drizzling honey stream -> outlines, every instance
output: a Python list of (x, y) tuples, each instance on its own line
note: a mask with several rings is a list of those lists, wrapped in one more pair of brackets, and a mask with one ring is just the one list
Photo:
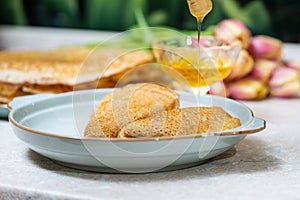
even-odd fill
[[(198, 60), (197, 69), (199, 76), (200, 74), (200, 41), (201, 29), (203, 21), (205, 17), (212, 9), (212, 1), (210, 0), (187, 0), (187, 1), (189, 8), (190, 13), (197, 19), (198, 35), (198, 56)], [(200, 86), (200, 78), (198, 78), (198, 83)], [(201, 93), (199, 90), (198, 93)], [(203, 86), (203, 83), (202, 84)]]

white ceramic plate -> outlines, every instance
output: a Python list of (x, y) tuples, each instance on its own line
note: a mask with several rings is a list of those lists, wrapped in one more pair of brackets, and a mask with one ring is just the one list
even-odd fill
[(0, 118), (7, 118), (9, 111), (6, 104), (0, 104)]
[(265, 121), (261, 119), (254, 117), (252, 111), (244, 105), (236, 101), (221, 97), (206, 95), (197, 100), (193, 94), (189, 93), (180, 93), (180, 101), (181, 107), (200, 105), (207, 106), (219, 106), (223, 108), (233, 116), (240, 118), (242, 124), (238, 128), (226, 131), (222, 133), (211, 133), (203, 135), (192, 135), (176, 137), (146, 138), (110, 139), (106, 138), (85, 138), (83, 135), (84, 129), (89, 119), (90, 115), (94, 110), (101, 98), (113, 89), (98, 89), (65, 93), (56, 95), (44, 94), (15, 98), (9, 105), (12, 110), (9, 115), (9, 119), (16, 136), (23, 141), (33, 150), (40, 154), (52, 159), (61, 164), (74, 168), (103, 172), (114, 172), (137, 173), (160, 171), (178, 169), (196, 165), (205, 161), (229, 149), (246, 137), (247, 134), (254, 133), (264, 129), (265, 127)]

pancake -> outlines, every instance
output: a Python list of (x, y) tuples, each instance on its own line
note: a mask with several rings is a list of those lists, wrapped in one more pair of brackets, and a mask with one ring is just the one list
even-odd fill
[(191, 107), (187, 108), (179, 108), (167, 111), (162, 112), (155, 114), (148, 118), (145, 118), (129, 124), (122, 129), (117, 136), (121, 138), (128, 137), (150, 137), (173, 136), (208, 133), (211, 132), (221, 132), (225, 130), (232, 129), (240, 126), (240, 120), (231, 116), (227, 113), (220, 107)]
[(117, 137), (121, 129), (125, 126), (130, 123), (141, 119), (146, 118), (153, 114), (167, 110), (171, 110), (178, 107), (179, 103), (178, 96), (176, 93), (169, 89), (159, 85), (150, 83), (141, 83), (139, 84), (131, 84), (126, 86), (120, 90), (115, 91), (107, 94), (100, 102), (94, 113), (93, 113), (87, 126), (85, 130), (85, 136), (108, 137)]
[[(93, 88), (97, 88), (114, 87), (117, 81), (116, 77), (121, 77), (122, 74), (139, 65), (153, 61), (153, 56), (151, 52), (139, 50), (135, 51), (131, 51), (111, 49), (97, 49), (93, 50), (82, 48), (74, 48), (70, 49), (63, 49), (48, 51), (26, 51), (20, 52), (0, 51), (0, 97), (10, 97), (5, 100), (0, 102), (5, 103), (10, 99), (20, 94), (27, 93), (58, 93), (75, 90), (79, 90)], [(14, 91), (6, 90), (11, 87)]]
[(155, 84), (147, 83), (141, 84), (130, 84), (121, 89), (107, 94), (100, 102), (90, 118), (89, 122), (86, 127), (84, 135), (87, 137), (132, 138), (139, 137), (153, 137), (172, 136), (196, 134), (201, 134), (211, 132), (220, 132), (240, 126), (240, 120), (232, 116), (219, 107), (197, 107), (179, 108), (179, 95), (173, 91), (165, 87)]

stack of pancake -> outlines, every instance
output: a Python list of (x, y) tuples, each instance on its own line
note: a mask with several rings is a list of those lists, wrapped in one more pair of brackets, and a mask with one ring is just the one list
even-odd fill
[(0, 103), (7, 103), (17, 96), (40, 93), (58, 93), (81, 89), (96, 88), (113, 87), (122, 75), (134, 67), (147, 63), (153, 62), (153, 56), (151, 52), (138, 50), (136, 51), (130, 51), (111, 49), (98, 49), (94, 50), (83, 48), (68, 48), (59, 50), (43, 51), (14, 52), (6, 51), (0, 52)]

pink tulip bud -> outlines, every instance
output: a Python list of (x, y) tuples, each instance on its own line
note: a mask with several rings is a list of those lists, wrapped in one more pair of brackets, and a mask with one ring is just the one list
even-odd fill
[(282, 42), (279, 40), (268, 36), (260, 35), (261, 36), (257, 36), (253, 37), (250, 43), (249, 50), (250, 54), (252, 55), (254, 59), (262, 59), (279, 60), (277, 61), (281, 60), (282, 50)]
[(224, 97), (228, 97), (230, 96), (230, 92), (226, 86), (223, 81), (219, 81), (221, 82), (217, 82), (209, 86), (210, 88), (208, 92), (208, 94), (210, 94)]
[(245, 76), (250, 73), (253, 67), (254, 62), (253, 59), (246, 50), (242, 50), (239, 55), (236, 61), (230, 74), (225, 80), (227, 81), (232, 80), (236, 80), (241, 78)]
[(280, 63), (279, 63), (275, 61), (267, 60), (263, 59), (260, 59), (256, 60), (252, 71), (249, 75), (249, 77), (266, 83), (267, 82), (268, 82), (272, 74), (276, 68), (280, 66)]
[(297, 70), (300, 74), (300, 61), (299, 60), (297, 61), (286, 61), (285, 64), (286, 67), (291, 68)]
[(232, 98), (242, 100), (256, 100), (265, 98), (268, 95), (269, 91), (268, 86), (262, 82), (257, 80), (246, 78), (248, 79), (243, 79), (233, 82), (228, 85), (229, 90)]
[(218, 24), (218, 25), (214, 33), (215, 36), (225, 41), (231, 42), (235, 40), (240, 40), (242, 44), (242, 48), (245, 49), (247, 49), (249, 45), (251, 36), (251, 33), (249, 29), (240, 21), (236, 19), (227, 19), (229, 20), (224, 20)]
[(279, 67), (274, 71), (270, 80), (269, 83), (271, 90), (271, 95), (275, 97), (286, 97), (288, 98), (297, 96), (300, 91), (300, 79), (299, 74), (296, 70), (289, 68), (283, 67)]

